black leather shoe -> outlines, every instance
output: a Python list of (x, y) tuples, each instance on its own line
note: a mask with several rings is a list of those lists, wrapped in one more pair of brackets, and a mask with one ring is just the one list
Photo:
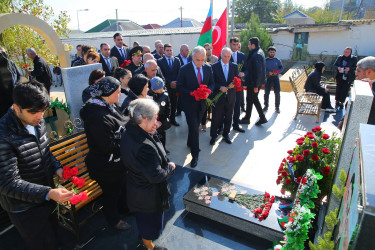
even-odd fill
[(268, 111), (268, 106), (266, 106), (262, 109), (263, 111), (264, 112)]
[(275, 109), (276, 113), (280, 113), (280, 110), (277, 106)]
[(219, 128), (221, 129), (218, 129), (217, 134), (220, 135), (223, 133), (223, 128)]
[(191, 163), (190, 164), (191, 168), (195, 168), (197, 166), (198, 158), (197, 157), (193, 157)]
[(258, 122), (257, 121), (255, 125), (259, 126), (263, 124), (268, 122), (269, 121), (265, 118), (260, 118)]
[(223, 135), (223, 140), (228, 144), (232, 144), (231, 137), (230, 139), (229, 135)]
[(210, 145), (214, 145), (216, 140), (216, 137), (212, 137), (210, 141)]
[(242, 118), (239, 122), (239, 124), (250, 124), (250, 119)]
[(171, 124), (175, 126), (180, 126), (180, 124), (178, 122), (174, 121), (170, 121)]
[(241, 133), (245, 133), (245, 130), (239, 127), (233, 127), (233, 130), (237, 131)]
[(115, 228), (118, 230), (127, 230), (131, 228), (131, 225), (126, 222), (122, 220), (121, 219), (117, 225), (115, 225)]

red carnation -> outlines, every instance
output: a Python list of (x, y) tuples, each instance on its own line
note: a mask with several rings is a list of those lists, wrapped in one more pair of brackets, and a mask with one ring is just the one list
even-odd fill
[(80, 178), (76, 176), (73, 176), (72, 181), (73, 184), (77, 186), (77, 188), (81, 188), (83, 187), (85, 183), (85, 179), (84, 178)]
[(307, 135), (314, 134), (310, 131), (309, 131), (305, 134)]
[(198, 101), (202, 99), (207, 99), (209, 93), (210, 95), (211, 91), (211, 90), (207, 88), (207, 85), (203, 85), (203, 84), (199, 86), (199, 88), (190, 93), (193, 97), (194, 96), (196, 101)]
[(296, 180), (297, 183), (300, 183), (302, 178), (300, 177), (299, 176)]
[(80, 196), (80, 201), (84, 201), (88, 199), (88, 196), (86, 192), (81, 192), (79, 196)]
[(28, 66), (28, 64), (24, 64), (23, 67), (23, 69), (26, 69)]
[(124, 60), (124, 62), (119, 66), (123, 68), (127, 66), (131, 63), (131, 60)]
[(318, 161), (319, 160), (319, 156), (315, 154), (313, 155), (312, 156), (312, 160), (314, 161)]
[(291, 179), (287, 178), (285, 181), (286, 184), (291, 184)]
[(78, 173), (78, 168), (77, 167), (73, 167), (71, 170), (71, 174), (72, 176), (76, 176)]
[(308, 156), (310, 153), (310, 151), (308, 150), (304, 150), (303, 153), (304, 156)]
[(281, 194), (285, 194), (285, 190), (282, 189), (280, 190)]
[(289, 217), (288, 222), (294, 222), (294, 219), (291, 217)]
[(322, 152), (325, 154), (330, 154), (330, 152), (328, 148), (322, 148)]
[(64, 167), (63, 168), (63, 178), (66, 179), (72, 178), (70, 177), (72, 176), (70, 167), (66, 166)]
[(304, 157), (301, 155), (297, 155), (296, 158), (299, 162), (303, 161)]
[(328, 166), (326, 166), (322, 168), (322, 170), (325, 175), (329, 175), (330, 171), (330, 167)]
[(277, 170), (282, 171), (283, 169), (283, 165), (280, 165), (279, 169)]
[(330, 138), (331, 137), (327, 134), (323, 134), (322, 137), (322, 138), (326, 140)]
[(314, 139), (315, 138), (313, 134), (309, 134), (308, 137), (310, 139)]
[(241, 79), (237, 77), (234, 77), (234, 78), (233, 82), (235, 87), (237, 88), (241, 88)]
[(263, 212), (263, 209), (262, 208), (258, 208), (254, 210), (254, 212), (255, 214), (259, 214)]
[(277, 185), (279, 185), (281, 182), (281, 180), (279, 179), (276, 180)]
[(289, 159), (289, 163), (294, 163), (296, 160), (296, 158), (291, 156)]
[(293, 150), (288, 150), (287, 153), (291, 155), (293, 152)]
[(318, 147), (318, 143), (316, 142), (312, 142), (311, 145), (313, 148), (317, 148)]
[(284, 177), (287, 177), (288, 175), (287, 171), (281, 171), (281, 175)]
[(286, 162), (286, 161), (285, 157), (282, 161), (282, 162)]
[(302, 179), (302, 184), (306, 184), (307, 179), (308, 178), (304, 177)]
[(81, 199), (80, 195), (74, 195), (70, 198), (70, 202), (73, 206), (74, 205), (80, 202), (81, 200)]

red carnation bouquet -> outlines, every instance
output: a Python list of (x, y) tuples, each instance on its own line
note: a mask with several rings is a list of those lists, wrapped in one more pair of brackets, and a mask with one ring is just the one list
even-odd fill
[(190, 93), (193, 97), (194, 96), (196, 101), (204, 100), (207, 99), (208, 96), (211, 92), (211, 90), (207, 88), (207, 85), (203, 85), (203, 84), (199, 86), (199, 88)]
[(119, 66), (123, 68), (124, 68), (130, 64), (131, 62), (131, 60), (124, 60), (124, 62)]
[[(233, 84), (236, 90), (237, 91), (235, 92), (240, 91), (242, 90), (241, 83), (241, 79), (237, 77), (234, 77), (234, 80), (225, 88), (229, 88)], [(212, 99), (207, 99), (207, 103), (209, 107), (215, 106), (215, 105), (218, 101), (221, 96), (222, 96), (223, 92), (219, 91), (219, 93), (211, 100)], [(239, 90), (236, 89), (241, 89)]]
[(264, 203), (258, 208), (253, 211), (258, 220), (261, 221), (267, 218), (271, 209), (272, 205), (274, 202), (275, 201), (275, 197), (270, 195), (269, 193), (265, 192), (264, 199)]
[[(63, 173), (64, 183), (65, 181), (69, 181), (72, 183), (71, 190), (74, 194), (70, 199), (70, 203), (71, 205), (75, 205), (79, 203), (80, 202), (87, 200), (88, 196), (86, 192), (81, 192), (78, 190), (85, 186), (85, 179), (77, 176), (79, 171), (77, 167), (70, 168), (69, 166), (64, 166), (63, 169)], [(62, 188), (60, 181), (57, 179), (55, 183), (56, 186)], [(59, 207), (60, 203), (57, 203), (57, 205), (56, 209), (59, 217), (60, 213)]]
[(28, 64), (24, 64), (23, 67), (23, 69), (26, 69), (28, 66)]

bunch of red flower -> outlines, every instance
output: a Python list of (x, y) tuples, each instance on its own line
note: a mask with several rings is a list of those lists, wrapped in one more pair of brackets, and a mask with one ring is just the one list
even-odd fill
[(274, 75), (278, 75), (279, 71), (275, 69), (273, 69), (273, 73)]
[(123, 68), (127, 66), (131, 63), (131, 60), (124, 60), (124, 62), (119, 66)]
[(211, 91), (211, 90), (207, 88), (207, 85), (200, 85), (199, 88), (190, 93), (193, 97), (194, 96), (196, 101), (198, 101), (202, 99), (207, 99), (209, 93), (210, 95)]
[(275, 200), (275, 197), (270, 195), (269, 193), (265, 192), (264, 200), (264, 204), (260, 205), (262, 206), (258, 208), (253, 211), (256, 216), (257, 217), (259, 221), (261, 221), (267, 218), (269, 214), (270, 208), (271, 210), (272, 205)]
[(26, 69), (28, 66), (28, 64), (24, 64), (23, 67), (23, 69)]
[(242, 91), (243, 89), (241, 85), (242, 83), (241, 79), (237, 77), (234, 77), (233, 83), (235, 87), (235, 91), (238, 92)]
[(78, 168), (76, 167), (71, 168), (67, 166), (66, 166), (64, 167), (63, 168), (63, 178), (72, 182), (72, 190), (74, 194), (70, 201), (71, 204), (74, 205), (82, 201), (85, 201), (88, 197), (86, 192), (82, 192), (80, 194), (78, 189), (82, 188), (85, 184), (85, 180), (84, 178), (80, 178), (76, 176), (78, 173)]

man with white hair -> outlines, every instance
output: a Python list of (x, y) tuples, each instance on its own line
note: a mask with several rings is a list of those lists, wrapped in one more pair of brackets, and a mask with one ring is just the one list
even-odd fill
[(153, 54), (156, 60), (157, 60), (163, 57), (164, 51), (164, 45), (161, 43), (159, 43), (155, 45), (156, 49), (156, 52), (154, 53)]
[(51, 71), (48, 65), (44, 59), (37, 55), (37, 54), (34, 48), (28, 48), (26, 52), (28, 57), (33, 60), (34, 68), (34, 70), (28, 70), (27, 73), (30, 77), (30, 75), (36, 79), (36, 80), (44, 85), (48, 92), (49, 94), (50, 92), (50, 88), (52, 84), (53, 80)]
[(192, 57), (189, 54), (189, 46), (186, 44), (182, 44), (180, 47), (180, 53), (177, 57), (180, 59), (181, 65), (182, 66), (187, 64), (192, 61)]
[(218, 130), (224, 122), (223, 139), (226, 143), (231, 144), (232, 142), (229, 136), (236, 97), (236, 94), (233, 83), (234, 79), (238, 74), (238, 65), (230, 61), (232, 54), (231, 49), (227, 48), (223, 48), (221, 54), (221, 59), (217, 62), (212, 65), (212, 67), (215, 85), (213, 93), (213, 96), (216, 96), (219, 92), (223, 93), (215, 105), (212, 111), (212, 119), (210, 133), (211, 138), (210, 145), (214, 145), (216, 139), (218, 135)]
[(143, 50), (142, 52), (143, 54), (144, 55), (147, 53), (151, 53), (151, 51), (150, 46), (146, 45), (144, 45), (142, 46)]
[[(133, 75), (142, 74), (145, 70), (145, 64), (150, 60), (154, 60), (156, 62), (155, 58), (154, 57), (151, 53), (147, 53), (143, 55), (142, 60), (143, 65), (136, 70), (134, 71)], [(164, 75), (163, 75), (161, 70), (160, 67), (157, 67), (157, 73), (156, 75), (163, 79), (164, 82)]]
[(155, 50), (151, 52), (151, 54), (155, 54), (157, 51), (157, 45), (159, 44), (163, 44), (161, 40), (156, 40), (154, 44), (155, 46)]
[[(356, 74), (360, 80), (369, 82), (372, 90), (373, 95), (375, 95), (375, 83), (374, 85), (375, 79), (375, 57), (371, 56), (368, 56), (358, 61), (357, 66), (357, 70)], [(370, 124), (375, 125), (375, 100), (373, 100), (370, 113), (369, 115), (368, 124)]]
[(181, 67), (177, 80), (177, 91), (181, 93), (180, 98), (182, 110), (184, 111), (188, 127), (188, 134), (187, 145), (191, 150), (192, 160), (190, 164), (192, 168), (196, 167), (197, 165), (199, 154), (199, 124), (206, 109), (206, 104), (204, 100), (197, 101), (190, 93), (197, 89), (202, 85), (207, 85), (208, 88), (212, 90), (214, 86), (214, 80), (211, 66), (205, 63), (206, 52), (204, 48), (200, 46), (198, 46), (193, 49), (192, 56), (192, 62), (189, 63)]

